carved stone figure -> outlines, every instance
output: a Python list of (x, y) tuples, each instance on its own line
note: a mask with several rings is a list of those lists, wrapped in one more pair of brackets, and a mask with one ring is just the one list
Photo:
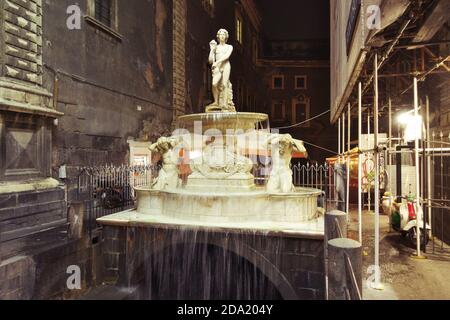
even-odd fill
[(214, 100), (214, 102), (206, 108), (206, 112), (236, 112), (236, 111), (233, 101), (233, 94), (232, 85), (230, 81), (231, 68), (231, 64), (229, 60), (233, 52), (233, 46), (228, 44), (227, 43), (229, 36), (228, 30), (220, 29), (217, 34), (218, 44), (214, 39), (210, 43), (210, 49), (209, 62), (212, 66), (212, 89)]
[(222, 146), (208, 145), (203, 149), (202, 162), (198, 164), (193, 164), (194, 171), (199, 173), (207, 178), (218, 179), (225, 179), (236, 174), (250, 174), (253, 164), (249, 158), (236, 154), (227, 148)]
[(295, 151), (307, 153), (303, 143), (299, 140), (293, 139), (290, 134), (274, 134), (269, 138), (268, 142), (272, 147), (272, 168), (267, 186), (267, 191), (270, 193), (289, 193), (294, 191), (293, 176), (291, 166), (291, 162), (292, 156)]
[(150, 150), (153, 152), (156, 152), (162, 155), (163, 165), (158, 176), (152, 185), (152, 188), (157, 190), (172, 189), (177, 188), (180, 183), (179, 174), (177, 164), (178, 166), (179, 155), (175, 147), (180, 143), (180, 140), (172, 137), (160, 137), (158, 141), (150, 146)]

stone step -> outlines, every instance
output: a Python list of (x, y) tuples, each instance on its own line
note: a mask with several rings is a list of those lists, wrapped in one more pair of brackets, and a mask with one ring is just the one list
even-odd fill
[(135, 298), (136, 292), (138, 290), (117, 287), (117, 286), (108, 285), (104, 285), (92, 289), (89, 292), (76, 300), (104, 300), (108, 301), (129, 300)]

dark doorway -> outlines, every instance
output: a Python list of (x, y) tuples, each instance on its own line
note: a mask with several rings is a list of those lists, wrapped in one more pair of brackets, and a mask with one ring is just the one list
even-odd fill
[(282, 296), (268, 278), (261, 272), (259, 268), (253, 265), (247, 260), (231, 252), (212, 245), (202, 244), (175, 245), (149, 258), (145, 269), (146, 285), (143, 289), (143, 298), (159, 300), (211, 300), (281, 300)]

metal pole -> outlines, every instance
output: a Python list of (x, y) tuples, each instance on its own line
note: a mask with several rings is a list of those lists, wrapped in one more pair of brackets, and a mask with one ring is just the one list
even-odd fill
[[(440, 222), (441, 226), (440, 231), (440, 237), (439, 237), (441, 244), (441, 251), (442, 253), (444, 243), (443, 239), (444, 235), (444, 211), (443, 206), (446, 204), (442, 202), (439, 204), (441, 205), (440, 212)], [(440, 158), (440, 199), (444, 199), (444, 169), (443, 156), (441, 153)], [(443, 133), (444, 132), (440, 131), (440, 148), (443, 148)]]
[[(431, 208), (431, 187), (432, 189), (431, 182), (431, 153), (429, 150), (427, 153), (426, 151), (427, 167), (427, 196), (428, 200), (427, 204), (427, 217), (426, 221), (424, 219), (424, 230), (426, 230), (426, 223), (427, 221), (428, 222), (432, 231), (431, 213), (432, 209)], [(431, 138), (430, 131), (430, 105), (429, 96), (426, 96), (426, 148), (429, 149), (431, 148), (430, 139)], [(427, 232), (426, 235), (428, 235)], [(426, 244), (426, 239), (425, 242)]]
[[(342, 167), (343, 167), (346, 161), (345, 160), (345, 144), (346, 146), (345, 137), (345, 111), (343, 111), (342, 120), (342, 149), (342, 162), (341, 160)], [(348, 214), (348, 211), (346, 205), (346, 198), (344, 198), (340, 200), (342, 200), (343, 210), (344, 211)], [(342, 178), (344, 179), (344, 175)]]
[(345, 112), (344, 110), (342, 117), (342, 148), (341, 148), (343, 156), (343, 159), (345, 159), (345, 145), (346, 145), (345, 140), (345, 121), (346, 117)]
[(362, 243), (362, 154), (360, 153), (361, 147), (362, 122), (362, 84), (363, 83), (359, 82), (358, 91), (358, 149), (359, 147), (358, 154), (358, 219), (359, 229), (358, 227), (359, 233), (359, 242)]
[[(389, 190), (392, 194), (392, 181), (391, 177), (392, 155), (392, 138), (393, 140), (392, 133), (392, 102), (391, 98), (389, 98), (388, 105), (389, 111), (388, 109), (389, 115), (389, 131), (388, 150), (388, 156), (389, 176), (389, 185), (388, 183)], [(390, 205), (392, 205), (391, 202)]]
[[(387, 188), (389, 189), (389, 208), (392, 208), (392, 201), (393, 197), (392, 190), (392, 138), (393, 140), (392, 133), (392, 101), (390, 97), (389, 98), (388, 104), (389, 120), (389, 124), (388, 151), (388, 158), (387, 156), (388, 164), (388, 173), (389, 171), (388, 180), (388, 184)], [(391, 223), (389, 223), (389, 232), (391, 232), (391, 227), (392, 229)], [(391, 214), (389, 209), (389, 214)], [(390, 222), (390, 217), (389, 220)]]
[(339, 116), (338, 125), (338, 154), (340, 158), (341, 152), (341, 119)]
[(379, 214), (379, 197), (380, 199), (379, 190), (379, 181), (380, 171), (379, 164), (378, 139), (378, 134), (379, 130), (378, 123), (379, 102), (378, 73), (378, 54), (375, 54), (374, 65), (374, 72), (375, 76), (374, 81), (374, 136), (375, 162), (375, 191), (374, 189), (375, 223), (375, 278), (374, 289), (381, 289), (381, 279), (379, 264), (380, 227)]
[[(433, 178), (435, 182), (433, 186), (433, 197), (434, 199), (436, 194), (435, 190), (437, 187), (436, 181), (435, 154), (434, 150), (432, 150), (431, 153), (431, 162), (434, 166), (433, 171)], [(433, 255), (435, 252), (435, 239), (434, 232), (432, 229), (432, 234), (433, 234), (432, 239)], [(436, 136), (436, 134), (434, 130), (433, 131), (431, 135), (433, 143), (433, 149), (436, 145), (435, 141), (434, 143)], [(434, 226), (435, 222), (435, 215), (433, 215), (433, 212), (430, 220), (434, 221), (432, 223)]]
[[(367, 189), (368, 193), (368, 210), (370, 213), (371, 209), (371, 183), (368, 178), (367, 165), (366, 168), (366, 179), (368, 183)], [(368, 123), (367, 127), (368, 131), (367, 138), (367, 148), (369, 149), (371, 148), (370, 143), (371, 128), (370, 123), (370, 108), (368, 108), (368, 116), (367, 114), (368, 120), (367, 124)], [(370, 152), (367, 152), (367, 159), (365, 160), (368, 160), (370, 156)]]
[(346, 204), (347, 216), (349, 222), (350, 214), (349, 206), (350, 180), (350, 165), (351, 161), (350, 157), (351, 157), (350, 153), (351, 149), (351, 106), (349, 102), (348, 104), (348, 113), (347, 117), (348, 121), (347, 132), (347, 147), (348, 151), (347, 160), (347, 166), (346, 170), (347, 176), (347, 183), (346, 200)]
[[(417, 221), (416, 225), (417, 247), (417, 257), (421, 257), (420, 240), (420, 228), (419, 221), (421, 221), (420, 210), (419, 211), (420, 205), (420, 180), (419, 176), (420, 172), (419, 167), (419, 138), (416, 133), (415, 142), (415, 166), (416, 166), (415, 170), (416, 176), (416, 202), (417, 208), (416, 217)], [(418, 91), (418, 87), (417, 76), (414, 79), (414, 112), (415, 120), (418, 124), (419, 110)], [(422, 132), (422, 128), (416, 128), (421, 132)]]

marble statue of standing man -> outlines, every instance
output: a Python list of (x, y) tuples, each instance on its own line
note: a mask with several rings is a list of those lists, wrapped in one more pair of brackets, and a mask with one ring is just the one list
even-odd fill
[(231, 64), (229, 60), (233, 52), (233, 46), (228, 44), (227, 43), (229, 36), (228, 30), (220, 29), (217, 34), (218, 44), (214, 39), (210, 43), (210, 49), (209, 62), (212, 66), (212, 89), (214, 101), (211, 105), (206, 108), (206, 112), (216, 112), (220, 111), (225, 112), (235, 112), (236, 110), (233, 101), (232, 85), (230, 81), (231, 68)]

